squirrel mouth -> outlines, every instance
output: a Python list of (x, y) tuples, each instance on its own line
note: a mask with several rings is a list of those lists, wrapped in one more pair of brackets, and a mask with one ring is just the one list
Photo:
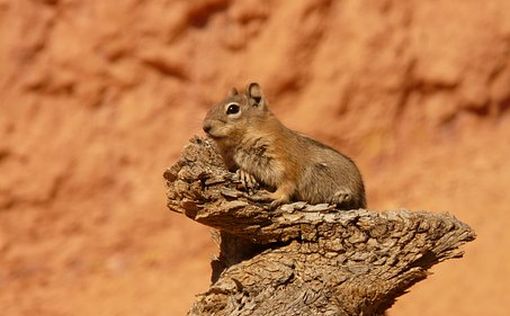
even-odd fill
[(227, 138), (223, 136), (211, 136), (211, 135), (208, 137), (217, 142), (223, 141)]
[(206, 135), (210, 138), (214, 140), (218, 140), (224, 138), (225, 138), (225, 136), (217, 135), (212, 134), (214, 133), (207, 132)]

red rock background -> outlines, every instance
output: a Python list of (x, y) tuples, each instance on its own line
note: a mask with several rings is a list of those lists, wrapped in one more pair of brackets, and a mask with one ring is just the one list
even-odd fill
[(174, 161), (189, 137), (200, 132), (201, 119), (209, 106), (223, 96), (232, 85), (242, 86), (252, 79), (261, 82), (276, 114), (289, 126), (329, 143), (356, 159), (364, 174), (371, 209), (403, 208), (448, 211), (475, 228), (479, 239), (465, 247), (465, 259), (443, 263), (433, 269), (434, 274), (400, 299), (388, 315), (507, 315), (510, 276), (510, 193), (510, 2), (506, 0), (395, 1), (341, 0), (290, 1), (166, 0), (85, 1), (73, 0), (0, 0), (0, 315), (183, 315), (193, 300), (193, 295), (208, 288), (209, 260), (216, 251), (206, 228), (169, 212), (166, 208), (162, 171)]

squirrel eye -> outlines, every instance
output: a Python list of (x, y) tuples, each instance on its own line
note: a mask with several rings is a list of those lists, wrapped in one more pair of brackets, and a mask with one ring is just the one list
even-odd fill
[(229, 103), (226, 113), (228, 115), (232, 114), (236, 114), (238, 113), (240, 109), (239, 105), (235, 103), (231, 103), (230, 105)]

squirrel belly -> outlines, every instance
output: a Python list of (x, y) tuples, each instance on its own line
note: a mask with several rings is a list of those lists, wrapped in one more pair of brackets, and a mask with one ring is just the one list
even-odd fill
[(351, 159), (332, 148), (287, 128), (276, 118), (268, 108), (267, 103), (258, 84), (250, 83), (243, 94), (233, 89), (228, 97), (210, 109), (204, 120), (203, 129), (216, 143), (225, 163), (230, 170), (238, 169), (242, 180), (249, 187), (255, 182), (260, 183), (275, 191), (262, 198), (271, 201), (272, 207), (295, 200), (305, 201), (312, 204), (323, 203), (333, 203), (344, 209), (366, 208), (366, 202), (364, 185), (359, 170)]

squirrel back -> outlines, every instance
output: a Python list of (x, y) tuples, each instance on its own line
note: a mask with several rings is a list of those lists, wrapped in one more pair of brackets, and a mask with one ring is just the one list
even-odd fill
[(204, 119), (203, 129), (215, 142), (226, 165), (232, 171), (237, 170), (245, 186), (249, 188), (260, 182), (274, 191), (261, 199), (271, 200), (273, 207), (294, 200), (306, 201), (313, 204), (322, 203), (333, 203), (344, 209), (366, 208), (366, 202), (364, 185), (359, 170), (351, 159), (332, 148), (286, 127), (279, 121), (269, 109), (260, 87), (257, 83), (252, 83), (247, 86), (245, 93), (240, 93), (235, 89), (221, 102), (212, 107)]

